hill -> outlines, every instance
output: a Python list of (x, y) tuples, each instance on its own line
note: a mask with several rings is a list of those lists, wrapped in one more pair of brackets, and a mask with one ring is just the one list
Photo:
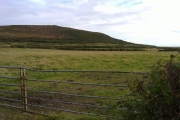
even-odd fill
[(96, 32), (92, 32), (88, 31), (80, 30), (52, 25), (12, 25), (10, 26), (0, 26), (0, 47), (6, 47), (27, 48), (40, 48), (53, 49), (74, 50), (143, 50), (147, 47), (151, 47), (150, 46), (131, 43), (121, 40), (116, 39), (104, 34)]

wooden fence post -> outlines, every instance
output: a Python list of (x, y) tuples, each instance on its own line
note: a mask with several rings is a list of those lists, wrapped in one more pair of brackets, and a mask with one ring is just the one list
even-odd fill
[(22, 66), (20, 69), (20, 74), (21, 88), (21, 95), (22, 99), (21, 97), (22, 103), (22, 108), (23, 112), (26, 112), (27, 110), (27, 97), (26, 84), (25, 70), (24, 66), (23, 68)]

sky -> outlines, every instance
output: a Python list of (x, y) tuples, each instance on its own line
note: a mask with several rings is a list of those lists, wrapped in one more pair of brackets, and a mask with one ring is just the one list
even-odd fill
[(180, 0), (0, 0), (0, 25), (56, 25), (65, 27), (69, 27), (78, 29), (103, 33), (115, 38), (134, 43), (153, 45), (157, 46), (161, 46), (180, 47)]

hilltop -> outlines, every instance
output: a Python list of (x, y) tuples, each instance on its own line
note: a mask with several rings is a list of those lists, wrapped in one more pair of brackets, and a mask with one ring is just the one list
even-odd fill
[(121, 40), (116, 39), (102, 33), (79, 30), (71, 28), (62, 27), (53, 25), (11, 25), (9, 26), (0, 26), (0, 47), (25, 48), (43, 48), (48, 49), (79, 50), (143, 50), (148, 47), (151, 47), (146, 45), (141, 45), (128, 42)]

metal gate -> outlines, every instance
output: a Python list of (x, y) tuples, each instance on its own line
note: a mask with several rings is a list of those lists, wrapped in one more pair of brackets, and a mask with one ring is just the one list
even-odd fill
[(9, 66), (0, 66), (0, 99), (1, 103), (0, 106), (5, 106), (20, 109), (24, 112), (28, 112), (40, 114), (45, 115), (50, 115), (55, 113), (64, 112), (89, 115), (110, 118), (121, 118), (123, 111), (127, 108), (123, 105), (123, 101), (131, 101), (133, 98), (128, 87), (128, 84), (137, 79), (145, 79), (143, 77), (148, 75), (148, 73), (142, 72), (129, 72), (115, 71), (85, 70), (39, 70), (16, 66), (17, 67)]

